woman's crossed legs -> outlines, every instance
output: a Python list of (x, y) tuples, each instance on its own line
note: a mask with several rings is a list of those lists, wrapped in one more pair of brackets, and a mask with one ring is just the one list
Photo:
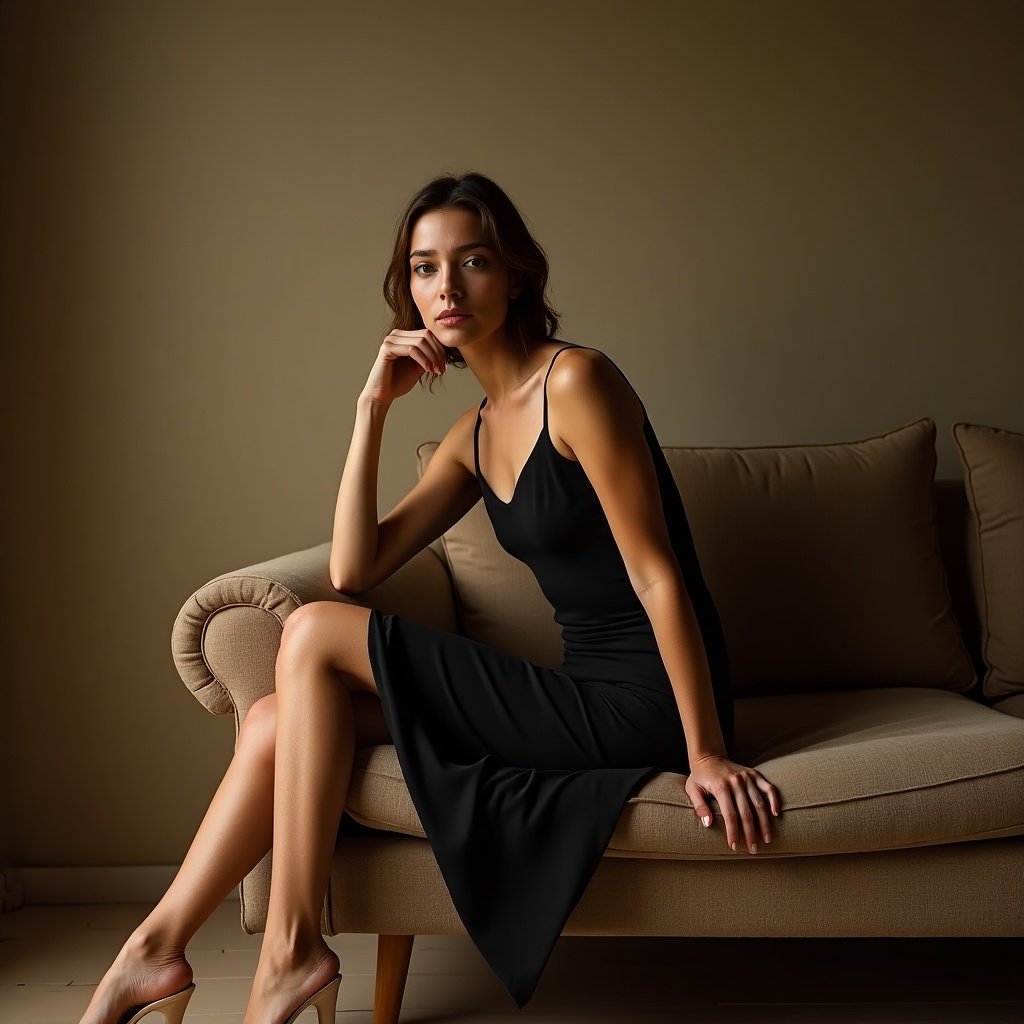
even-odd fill
[(366, 645), (369, 608), (325, 600), (301, 606), (287, 618), (276, 662), (275, 692), (255, 702), (241, 725), (233, 758), (180, 868), (161, 901), (131, 935), (93, 995), (80, 1024), (113, 1024), (129, 1008), (181, 990), (193, 980), (184, 952), (187, 943), (210, 914), (273, 845), (273, 867), (267, 924), (244, 1024), (280, 1021), (338, 972), (338, 959), (320, 933), (320, 917), (341, 815), (348, 792), (355, 749), (391, 741), (377, 693)]

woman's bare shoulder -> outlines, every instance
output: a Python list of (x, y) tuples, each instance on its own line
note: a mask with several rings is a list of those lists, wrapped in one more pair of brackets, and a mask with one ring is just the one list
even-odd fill
[(552, 368), (548, 388), (549, 412), (554, 423), (561, 423), (567, 406), (575, 407), (583, 417), (590, 410), (597, 414), (602, 408), (620, 413), (627, 408), (636, 419), (640, 424), (645, 414), (642, 401), (624, 373), (606, 353), (593, 347), (577, 347), (561, 355)]

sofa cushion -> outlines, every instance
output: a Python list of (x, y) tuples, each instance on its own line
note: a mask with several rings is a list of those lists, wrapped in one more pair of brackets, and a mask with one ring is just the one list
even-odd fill
[(1024, 692), (1024, 434), (965, 422), (954, 423), (952, 431), (964, 469), (971, 519), (968, 553), (971, 583), (981, 621), (982, 656), (986, 665), (982, 681), (983, 696), (990, 701)]
[(936, 428), (927, 417), (876, 436), (852, 442), (736, 448), (665, 448), (684, 500), (704, 571), (723, 620), (735, 695), (896, 686), (926, 686), (968, 692), (978, 677), (952, 609), (946, 571), (939, 554), (934, 485)]
[[(964, 696), (939, 689), (894, 688), (740, 698), (736, 702), (736, 758), (757, 769), (779, 789), (783, 810), (772, 822), (772, 842), (751, 855), (741, 847), (736, 854), (726, 846), (722, 820), (714, 800), (715, 824), (708, 830), (697, 823), (680, 774), (663, 772), (651, 776), (628, 801), (605, 854), (611, 856), (701, 859), (742, 856), (783, 857), (875, 851), (1024, 834), (1024, 722)], [(357, 750), (346, 811), (358, 822), (373, 828), (426, 838), (401, 772), (393, 744)]]
[[(702, 569), (723, 622), (735, 695), (896, 686), (919, 686), (965, 692), (977, 683), (977, 674), (952, 611), (946, 574), (938, 549), (934, 493), (935, 423), (926, 417), (875, 437), (844, 443), (749, 447), (662, 447), (683, 497)], [(561, 636), (551, 608), (528, 568), (499, 547), (481, 501), (443, 536), (455, 591), (462, 633), (551, 667), (561, 661)], [(421, 467), (437, 444), (420, 447)]]

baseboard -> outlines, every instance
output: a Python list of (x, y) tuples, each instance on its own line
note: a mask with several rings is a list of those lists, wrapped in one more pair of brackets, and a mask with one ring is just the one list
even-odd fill
[[(28, 904), (155, 903), (163, 896), (181, 865), (153, 865), (155, 866), (8, 867), (0, 868), (0, 880), (4, 911)], [(239, 901), (239, 891), (235, 886), (226, 901)]]

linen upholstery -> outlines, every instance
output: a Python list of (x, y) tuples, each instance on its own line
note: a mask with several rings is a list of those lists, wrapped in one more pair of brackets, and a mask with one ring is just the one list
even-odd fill
[[(993, 839), (977, 842), (816, 857), (733, 856), (733, 860), (686, 860), (604, 857), (562, 932), (575, 936), (627, 935), (776, 937), (1015, 936), (1023, 935), (1019, 895), (1024, 888), (1024, 839)], [(323, 919), (324, 934), (364, 933), (426, 935), (465, 935), (427, 841), (396, 833), (348, 834), (335, 851)], [(242, 908), (244, 929), (249, 935), (265, 930), (270, 877), (248, 886)]]
[(969, 557), (971, 583), (983, 622), (982, 653), (986, 666), (982, 679), (982, 691), (988, 701), (1024, 692), (1024, 434), (966, 422), (957, 422), (951, 428), (965, 472), (966, 491), (973, 516)]

